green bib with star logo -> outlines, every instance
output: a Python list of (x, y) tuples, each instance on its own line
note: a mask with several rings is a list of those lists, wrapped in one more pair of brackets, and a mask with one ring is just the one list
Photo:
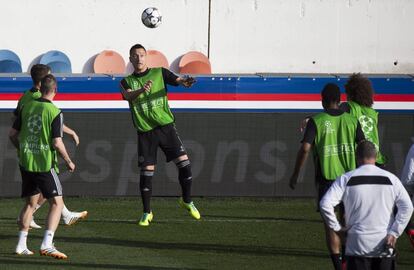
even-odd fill
[(138, 131), (143, 132), (149, 131), (159, 126), (163, 126), (174, 122), (174, 117), (168, 104), (167, 92), (166, 91), (162, 74), (162, 68), (151, 68), (147, 74), (141, 77), (136, 76), (132, 74), (125, 79), (133, 92), (143, 87), (145, 83), (149, 80), (153, 81), (150, 92), (145, 92), (140, 95), (134, 100), (129, 102), (129, 106), (131, 111), (134, 124), (135, 127)]
[(19, 134), (19, 163), (26, 171), (33, 172), (48, 172), (53, 168), (57, 169), (57, 154), (52, 145), (52, 123), (55, 117), (59, 115), (60, 111), (53, 103), (45, 102), (35, 100), (25, 104), (21, 112), (21, 128)]
[(376, 162), (379, 164), (385, 164), (387, 160), (385, 156), (381, 153), (379, 145), (378, 126), (378, 112), (372, 108), (360, 105), (356, 102), (348, 101), (350, 108), (350, 114), (356, 117), (358, 120), (364, 133), (366, 139), (373, 143), (377, 150), (377, 157)]
[(318, 158), (321, 168), (322, 176), (328, 180), (334, 180), (344, 173), (356, 168), (355, 143), (357, 124), (357, 119), (349, 114), (348, 113), (344, 113), (338, 116), (333, 116), (325, 112), (312, 116), (316, 126), (316, 131), (314, 152), (314, 156)]
[(41, 97), (41, 95), (40, 91), (36, 90), (38, 91), (27, 90), (21, 97), (18, 102), (17, 109), (18, 112), (20, 112), (23, 106), (29, 102), (34, 101), (32, 100), (37, 99)]

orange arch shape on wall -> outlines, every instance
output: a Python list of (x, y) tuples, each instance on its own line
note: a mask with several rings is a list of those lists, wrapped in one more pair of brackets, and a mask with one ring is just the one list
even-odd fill
[(209, 59), (203, 53), (195, 51), (189, 51), (191, 52), (187, 52), (185, 55), (184, 54), (180, 60), (179, 65), (180, 68), (183, 67), (191, 62), (196, 61), (204, 62), (205, 63), (211, 66)]
[(207, 63), (200, 61), (193, 61), (189, 63), (182, 67), (180, 67), (180, 73), (183, 74), (211, 74), (211, 67), (209, 63)]
[(124, 60), (122, 56), (118, 53), (114, 51), (110, 50), (104, 50), (95, 58), (94, 65), (93, 65), (95, 74), (96, 73), (111, 74), (121, 74), (125, 73), (125, 69), (126, 65)]
[(151, 68), (156, 67), (163, 67), (168, 69), (169, 68), (169, 64), (167, 59), (163, 53), (159, 51), (155, 50), (148, 50), (147, 53), (147, 66)]
[(211, 65), (209, 59), (203, 53), (195, 51), (191, 51), (182, 56), (180, 60), (179, 65), (179, 72), (181, 73), (192, 74), (211, 74)]

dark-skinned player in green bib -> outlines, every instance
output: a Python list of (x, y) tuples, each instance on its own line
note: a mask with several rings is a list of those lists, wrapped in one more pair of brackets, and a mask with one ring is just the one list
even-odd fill
[[(340, 97), (340, 89), (336, 84), (330, 83), (323, 88), (321, 93), (324, 112), (319, 113), (311, 117), (307, 123), (301, 147), (298, 152), (294, 171), (290, 180), (290, 188), (295, 189), (299, 174), (310, 152), (313, 149), (314, 162), (315, 166), (315, 179), (318, 189), (318, 207), (319, 202), (337, 177), (356, 168), (356, 163), (355, 148), (357, 143), (365, 140), (364, 134), (359, 123), (357, 118), (348, 113), (343, 112), (339, 109)], [(341, 241), (339, 235), (324, 223), (327, 244), (333, 264), (335, 270), (341, 270), (343, 261), (341, 257)]]

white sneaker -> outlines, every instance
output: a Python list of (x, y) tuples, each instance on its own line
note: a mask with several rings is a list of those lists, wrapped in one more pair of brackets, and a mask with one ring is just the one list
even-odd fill
[(16, 246), (16, 249), (15, 254), (20, 255), (32, 255), (35, 253), (26, 248), (21, 250), (19, 250)]
[(63, 217), (64, 224), (68, 226), (72, 225), (83, 219), (84, 219), (87, 217), (88, 213), (87, 211), (84, 211), (80, 212), (72, 212), (67, 216)]
[(30, 223), (30, 228), (37, 229), (41, 229), (42, 227), (35, 222), (33, 218), (32, 221)]
[(40, 249), (40, 255), (43, 256), (48, 256), (52, 257), (56, 259), (60, 259), (63, 260), (68, 258), (67, 255), (59, 251), (53, 246), (52, 247), (43, 249)]

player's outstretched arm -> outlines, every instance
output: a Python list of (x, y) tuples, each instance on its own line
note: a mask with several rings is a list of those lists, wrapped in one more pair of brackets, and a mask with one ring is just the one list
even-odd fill
[(68, 127), (64, 124), (63, 127), (63, 132), (69, 135), (70, 136), (71, 136), (74, 141), (77, 147), (79, 145), (80, 141), (78, 136), (75, 131)]
[(11, 128), (9, 132), (9, 138), (13, 145), (16, 149), (19, 149), (19, 143), (18, 139), (19, 131), (13, 128)]
[(196, 79), (193, 77), (187, 76), (183, 76), (185, 77), (178, 77), (176, 80), (177, 83), (187, 88), (192, 87), (193, 84), (196, 83)]
[(75, 168), (75, 165), (70, 158), (69, 155), (66, 150), (65, 146), (61, 137), (56, 137), (58, 138), (53, 138), (53, 145), (54, 149), (56, 149), (62, 158), (65, 160), (66, 164), (67, 167), (70, 172), (73, 172)]

